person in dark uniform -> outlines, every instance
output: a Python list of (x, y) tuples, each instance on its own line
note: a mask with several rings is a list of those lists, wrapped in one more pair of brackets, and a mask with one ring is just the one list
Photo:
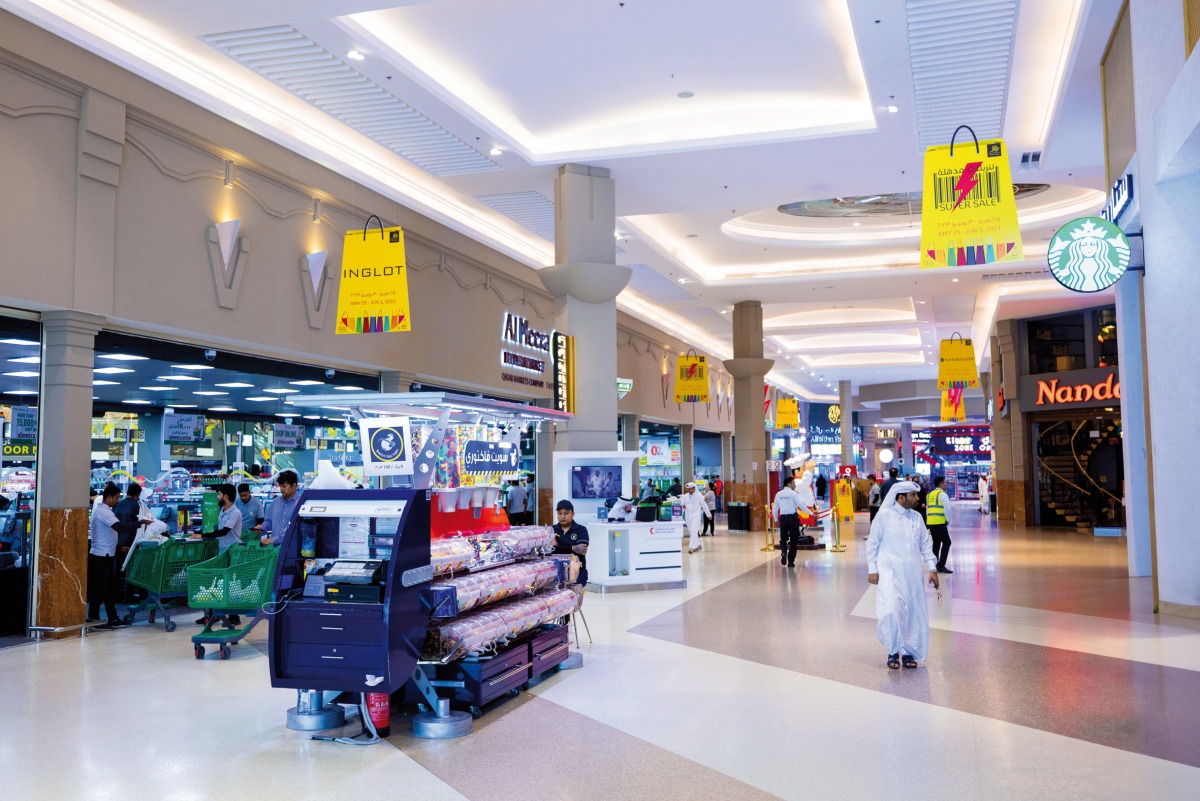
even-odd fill
[(564, 499), (557, 502), (556, 511), (558, 522), (552, 528), (555, 538), (554, 554), (574, 554), (580, 559), (580, 570), (576, 582), (571, 588), (581, 596), (587, 583), (586, 555), (589, 543), (589, 534), (587, 528), (574, 521), (574, 507), (570, 501)]

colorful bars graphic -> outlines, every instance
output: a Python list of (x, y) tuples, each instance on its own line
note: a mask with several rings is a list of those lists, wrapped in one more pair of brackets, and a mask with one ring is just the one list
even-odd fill
[(1014, 250), (1016, 242), (1007, 242), (997, 246), (991, 244), (962, 246), (943, 249), (942, 248), (927, 250), (927, 256), (936, 263), (947, 266), (971, 266), (987, 264), (1003, 259)]

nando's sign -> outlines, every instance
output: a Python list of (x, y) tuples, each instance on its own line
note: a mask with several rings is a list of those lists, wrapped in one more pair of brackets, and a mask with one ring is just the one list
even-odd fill
[(1113, 405), (1121, 399), (1121, 386), (1116, 372), (1113, 368), (1027, 376), (1021, 378), (1021, 392), (1022, 410), (1073, 408)]

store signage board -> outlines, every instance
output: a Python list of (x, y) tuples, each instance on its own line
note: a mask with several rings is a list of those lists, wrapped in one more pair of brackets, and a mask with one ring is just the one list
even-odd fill
[(305, 438), (305, 427), (300, 425), (273, 424), (273, 444), (276, 449), (293, 450), (302, 448)]
[(1093, 368), (1057, 373), (1021, 376), (1019, 380), (1019, 392), (1020, 408), (1026, 411), (1036, 410), (1111, 407), (1119, 406), (1121, 395), (1121, 386), (1116, 368)]
[(934, 429), (929, 442), (929, 452), (936, 455), (948, 456), (953, 455), (990, 455), (992, 451), (990, 429), (986, 427), (967, 427), (942, 428)]
[(414, 470), (408, 444), (411, 440), (410, 420), (406, 417), (381, 417), (379, 418), (365, 418), (359, 421), (364, 474), (370, 476), (412, 475)]
[(553, 378), (553, 409), (574, 414), (575, 408), (575, 386), (574, 337), (555, 331), (552, 335)]
[(876, 431), (876, 439), (895, 439), (898, 435), (897, 430), (893, 428), (878, 428)]
[(674, 392), (674, 399), (676, 403), (692, 402), (707, 403), (709, 399), (709, 375), (705, 356), (689, 356), (685, 355), (679, 357), (676, 363), (676, 378)]
[(1081, 293), (1092, 293), (1106, 290), (1122, 277), (1130, 264), (1130, 243), (1124, 232), (1113, 223), (1101, 217), (1084, 217), (1070, 222), (1060, 228), (1053, 237), (1047, 253), (1047, 260), (1052, 276), (1065, 288)]
[(500, 363), (503, 370), (512, 370), (526, 375), (504, 372), (501, 379), (510, 382), (540, 388), (546, 388), (545, 372), (547, 367), (547, 358), (551, 355), (553, 335), (536, 328), (524, 317), (505, 311), (501, 331)]
[(519, 466), (519, 448), (512, 442), (493, 442), (477, 440), (465, 440), (462, 451), (462, 465), (464, 472), (471, 474), (502, 473), (515, 473)]
[(797, 399), (793, 398), (779, 398), (776, 404), (776, 410), (775, 429), (799, 429), (799, 404)]
[(639, 439), (640, 448), (645, 457), (646, 466), (663, 466), (672, 464), (670, 442), (668, 437), (647, 437)]
[(624, 379), (618, 378), (616, 381), (617, 392), (622, 395), (626, 394), (632, 390), (634, 383), (632, 379)]
[(995, 263), (1018, 262), (1024, 258), (1008, 155), (1001, 138), (931, 147), (926, 150), (923, 174), (920, 265), (922, 269), (975, 266)]
[(33, 443), (37, 441), (38, 421), (38, 411), (36, 407), (16, 406), (11, 409), (10, 441), (14, 443)]
[(367, 334), (411, 331), (403, 230), (399, 226), (387, 229), (347, 231), (344, 239), (335, 334)]
[(1109, 198), (1100, 216), (1104, 219), (1114, 224), (1118, 224), (1121, 216), (1129, 207), (1134, 197), (1134, 177), (1132, 173), (1128, 173), (1115, 181), (1111, 189)]
[(205, 426), (206, 421), (204, 415), (197, 415), (167, 413), (163, 414), (163, 440), (166, 445), (194, 445), (207, 442)]

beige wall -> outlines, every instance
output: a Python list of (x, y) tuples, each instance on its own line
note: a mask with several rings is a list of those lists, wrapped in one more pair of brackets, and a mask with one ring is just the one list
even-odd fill
[[(501, 334), (505, 311), (519, 314), (544, 331), (554, 328), (554, 304), (532, 269), (420, 215), (7, 14), (0, 12), (0, 145), (8, 190), (0, 196), (0, 304), (30, 310), (79, 309), (105, 316), (110, 327), (326, 366), (405, 371), (427, 381), (519, 397), (549, 397), (550, 392), (502, 381)], [(405, 228), (413, 331), (394, 335), (335, 336), (333, 320), (343, 232), (360, 228), (370, 212)], [(635, 378), (635, 390), (621, 402), (621, 410), (664, 421), (692, 422), (692, 408), (662, 401), (663, 344), (679, 354), (687, 344), (621, 314), (618, 335), (620, 375)], [(213, 223), (237, 218), (245, 248), (240, 287), (231, 309), (219, 305), (207, 231)], [(310, 317), (301, 260), (305, 253), (327, 249), (327, 282), (320, 311)], [(695, 410), (697, 425), (714, 430), (731, 430), (731, 411), (716, 402)], [(92, 180), (77, 148), (101, 153), (100, 166), (112, 179)], [(227, 159), (237, 166), (233, 188), (223, 185)], [(312, 222), (314, 197), (323, 201), (320, 223)], [(96, 129), (116, 137), (110, 153)], [(108, 207), (91, 201), (108, 193), (116, 198)], [(714, 381), (728, 390), (727, 376)]]

